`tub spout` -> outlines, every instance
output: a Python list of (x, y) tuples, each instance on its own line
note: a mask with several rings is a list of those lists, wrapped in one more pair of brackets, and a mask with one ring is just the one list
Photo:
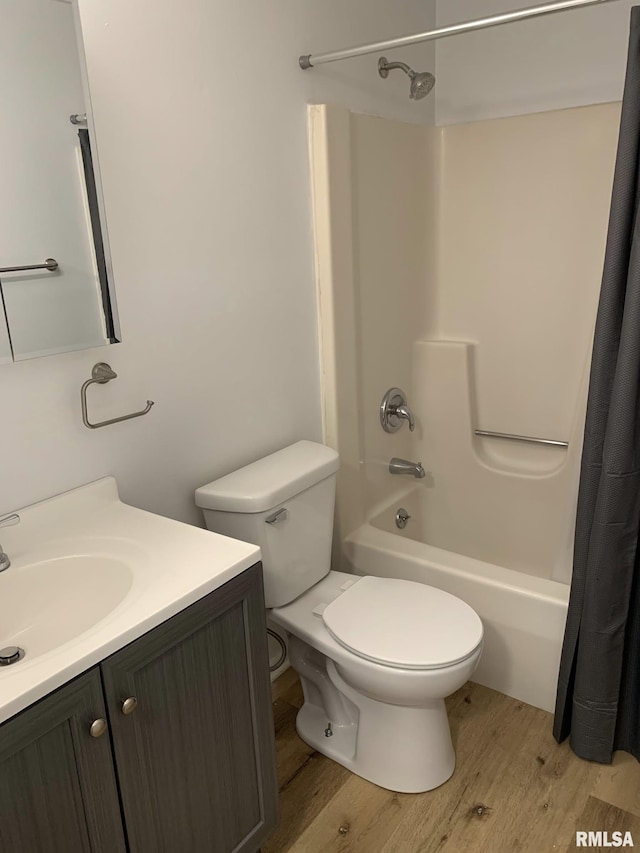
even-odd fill
[(393, 475), (411, 475), (417, 479), (421, 479), (425, 477), (425, 470), (420, 462), (416, 463), (406, 460), (398, 458), (392, 458), (389, 464), (389, 472)]

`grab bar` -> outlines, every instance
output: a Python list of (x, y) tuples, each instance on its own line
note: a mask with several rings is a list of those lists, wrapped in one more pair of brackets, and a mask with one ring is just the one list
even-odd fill
[(568, 448), (570, 443), (562, 441), (536, 438), (532, 437), (479, 430), (475, 430), (475, 435), (477, 436), (523, 442), (541, 445), (554, 446)]
[(47, 258), (43, 264), (29, 265), (0, 268), (0, 274), (33, 270), (46, 269), (49, 271), (56, 271), (59, 266), (58, 262), (52, 258)]

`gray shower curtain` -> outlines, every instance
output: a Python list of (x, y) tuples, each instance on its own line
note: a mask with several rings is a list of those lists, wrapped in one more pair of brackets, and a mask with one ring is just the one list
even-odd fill
[(572, 749), (582, 758), (609, 764), (615, 749), (627, 750), (640, 760), (640, 234), (640, 7), (632, 8), (631, 35), (603, 280), (595, 333), (578, 504), (572, 587), (559, 678), (554, 734), (559, 741), (570, 735)]

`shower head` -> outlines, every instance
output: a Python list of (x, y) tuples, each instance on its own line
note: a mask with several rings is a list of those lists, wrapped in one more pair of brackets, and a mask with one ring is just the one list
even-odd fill
[(436, 79), (434, 75), (429, 72), (416, 72), (403, 62), (390, 62), (384, 57), (380, 57), (378, 64), (379, 75), (386, 80), (390, 70), (400, 69), (405, 72), (410, 79), (410, 99), (419, 100), (427, 96), (435, 86)]
[(412, 99), (419, 100), (425, 97), (431, 92), (435, 85), (436, 80), (434, 75), (429, 72), (423, 72), (421, 73), (415, 73), (411, 79), (410, 92), (410, 96)]

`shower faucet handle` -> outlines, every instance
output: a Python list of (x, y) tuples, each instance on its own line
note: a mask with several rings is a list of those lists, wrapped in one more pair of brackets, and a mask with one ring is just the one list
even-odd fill
[(410, 408), (406, 405), (400, 405), (395, 407), (392, 413), (398, 418), (403, 419), (408, 421), (410, 431), (413, 432), (415, 428), (415, 422), (413, 414)]
[(394, 387), (388, 390), (382, 400), (380, 407), (380, 422), (385, 432), (394, 433), (400, 429), (404, 420), (408, 421), (410, 431), (413, 432), (415, 428), (415, 419), (412, 411), (407, 404), (406, 396), (402, 390)]

